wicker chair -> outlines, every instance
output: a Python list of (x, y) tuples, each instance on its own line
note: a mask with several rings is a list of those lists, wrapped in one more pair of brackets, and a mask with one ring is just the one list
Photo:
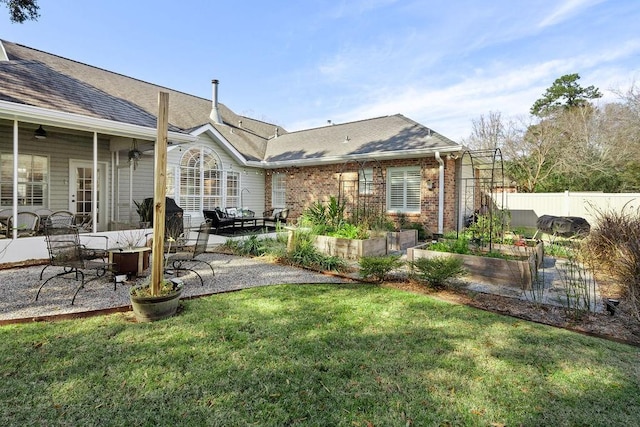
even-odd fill
[(14, 228), (17, 229), (17, 237), (34, 236), (39, 232), (40, 217), (36, 213), (28, 211), (18, 212), (17, 217), (9, 216), (7, 224), (7, 237), (11, 237)]

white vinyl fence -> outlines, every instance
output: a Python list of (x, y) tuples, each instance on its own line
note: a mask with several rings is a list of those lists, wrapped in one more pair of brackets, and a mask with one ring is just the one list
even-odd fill
[[(588, 192), (571, 192), (567, 191), (563, 193), (505, 193), (494, 193), (493, 198), (498, 208), (503, 208), (511, 211), (511, 226), (518, 226), (535, 227), (537, 218), (543, 215), (566, 216), (575, 216), (585, 218), (593, 227), (596, 223), (597, 211), (621, 210), (638, 209), (640, 205), (640, 193), (610, 193)], [(501, 205), (504, 199), (504, 206)]]

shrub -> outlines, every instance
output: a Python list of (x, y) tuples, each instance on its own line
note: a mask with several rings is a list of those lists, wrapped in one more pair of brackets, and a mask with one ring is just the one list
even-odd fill
[(374, 257), (362, 257), (359, 262), (360, 272), (360, 276), (363, 278), (369, 278), (371, 277), (379, 281), (383, 281), (389, 273), (393, 270), (401, 267), (404, 263), (401, 261), (399, 256), (389, 255), (390, 256)]
[(265, 246), (262, 240), (258, 236), (254, 234), (249, 236), (241, 241), (239, 244), (240, 253), (244, 255), (259, 256), (263, 255), (265, 252)]
[(347, 264), (345, 260), (339, 257), (333, 256), (326, 256), (321, 254), (320, 265), (321, 269), (327, 271), (343, 271), (347, 269)]
[(640, 209), (629, 209), (625, 206), (621, 211), (596, 211), (596, 227), (592, 228), (583, 248), (583, 254), (592, 257), (597, 264), (611, 273), (618, 283), (622, 285), (625, 296), (629, 301), (635, 316), (640, 320)]
[(461, 276), (465, 274), (465, 270), (462, 266), (462, 260), (454, 257), (444, 257), (425, 258), (420, 258), (411, 262), (411, 267), (417, 271), (418, 280), (425, 281), (431, 286), (435, 288), (443, 287), (447, 281)]

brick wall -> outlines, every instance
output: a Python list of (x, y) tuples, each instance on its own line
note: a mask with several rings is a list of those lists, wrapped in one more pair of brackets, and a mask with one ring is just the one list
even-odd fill
[[(352, 204), (353, 198), (348, 192), (357, 180), (358, 172), (358, 163), (267, 170), (265, 184), (265, 202), (267, 207), (272, 206), (271, 182), (273, 173), (284, 173), (286, 185), (286, 204), (290, 209), (289, 216), (294, 222), (308, 206), (317, 201), (327, 202), (331, 196), (341, 197), (349, 202), (347, 208)], [(386, 212), (386, 182), (387, 168), (398, 167), (420, 166), (422, 173), (421, 200), (421, 214), (405, 214), (407, 221), (422, 223), (429, 232), (437, 232), (438, 221), (439, 165), (434, 157), (416, 159), (369, 162), (364, 167), (374, 169), (373, 185), (374, 194), (368, 196), (374, 205), (379, 201), (388, 217), (397, 224), (398, 214)], [(455, 160), (445, 160), (444, 231), (456, 229), (456, 173)], [(428, 188), (428, 182), (433, 183), (433, 188)]]

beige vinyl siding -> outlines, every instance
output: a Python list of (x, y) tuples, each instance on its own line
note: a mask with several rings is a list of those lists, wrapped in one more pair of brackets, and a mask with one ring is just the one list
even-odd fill
[[(154, 176), (153, 172), (154, 164), (154, 153), (145, 153), (139, 161), (136, 169), (132, 171), (132, 178), (130, 178), (130, 165), (126, 156), (120, 155), (120, 164), (116, 172), (119, 176), (114, 180), (120, 184), (115, 195), (117, 211), (114, 215), (114, 221), (122, 223), (127, 223), (137, 225), (139, 221), (139, 217), (136, 211), (135, 204), (131, 204), (131, 200), (140, 202), (149, 197), (154, 197)], [(131, 179), (134, 184), (130, 187)]]
[[(93, 161), (93, 134), (73, 134), (61, 133), (57, 128), (45, 127), (48, 133), (47, 139), (37, 141), (33, 136), (33, 131), (19, 129), (19, 153), (45, 156), (49, 158), (48, 206), (44, 207), (53, 210), (69, 210), (69, 159), (88, 161)], [(4, 120), (0, 125), (0, 151), (7, 153), (13, 153), (13, 124)], [(98, 161), (109, 164), (110, 154), (108, 150), (108, 143), (106, 139), (98, 138)], [(111, 188), (107, 185), (107, 192)], [(110, 173), (107, 169), (107, 178)]]

